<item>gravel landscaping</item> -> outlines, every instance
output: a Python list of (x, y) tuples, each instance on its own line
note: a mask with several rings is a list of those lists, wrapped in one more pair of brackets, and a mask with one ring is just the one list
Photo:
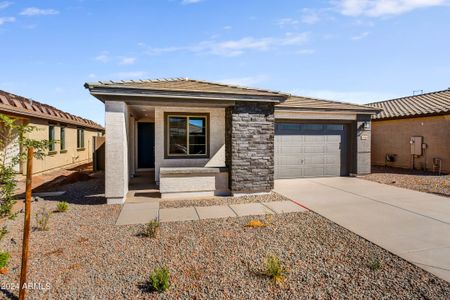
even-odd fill
[(192, 200), (160, 200), (160, 208), (173, 208), (195, 206), (206, 206), (221, 205), (238, 204), (260, 202), (284, 201), (289, 199), (275, 192), (270, 193), (265, 195), (253, 195), (237, 197), (210, 197)]
[(444, 196), (450, 197), (450, 175), (444, 175), (438, 176), (433, 173), (413, 170), (394, 168), (372, 167), (372, 174), (360, 177), (360, 178), (381, 183), (415, 190), (423, 192), (432, 193)]
[[(271, 218), (269, 226), (261, 228), (245, 227), (250, 217), (167, 223), (161, 224), (159, 237), (155, 239), (142, 237), (143, 225), (118, 226), (114, 224), (122, 206), (100, 204), (92, 205), (75, 204), (100, 189), (99, 178), (82, 183), (91, 193), (76, 193), (78, 182), (67, 187), (69, 191), (65, 199), (71, 202), (68, 212), (52, 214), (48, 231), (32, 231), (31, 237), (29, 281), (48, 289), (29, 291), (30, 299), (143, 299), (298, 299), (303, 298), (324, 299), (340, 299), (344, 298), (361, 299), (450, 299), (450, 284), (388, 252), (312, 212), (277, 215)], [(0, 297), (8, 298), (19, 293), (9, 285), (18, 281), (20, 271), (21, 241), (23, 213), (16, 220), (6, 220), (9, 233), (0, 243), (0, 249), (11, 253), (8, 275), (0, 275), (0, 283), (3, 288)], [(171, 286), (167, 292), (159, 294), (149, 292), (147, 282), (150, 272), (157, 266), (166, 266), (170, 269)], [(264, 273), (264, 261), (269, 254), (278, 255), (287, 270), (285, 281), (281, 286), (275, 285)], [(34, 212), (43, 207), (54, 210), (58, 202), (45, 200), (32, 203)], [(376, 259), (382, 264), (378, 270), (372, 270), (368, 264)], [(91, 197), (91, 203), (102, 203), (102, 197)], [(33, 212), (32, 225), (36, 223)]]

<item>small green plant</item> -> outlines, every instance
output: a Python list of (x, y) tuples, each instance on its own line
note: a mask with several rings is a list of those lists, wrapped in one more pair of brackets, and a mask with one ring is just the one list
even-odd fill
[(0, 241), (3, 239), (8, 232), (8, 231), (6, 226), (3, 226), (0, 230)]
[(4, 269), (8, 264), (9, 258), (10, 258), (10, 254), (7, 252), (0, 252), (0, 269)]
[(164, 292), (165, 291), (169, 288), (170, 284), (170, 276), (168, 268), (164, 267), (160, 268), (156, 268), (150, 275), (149, 281), (150, 287), (152, 291), (160, 292)]
[(159, 221), (158, 221), (155, 219), (150, 221), (146, 224), (143, 232), (142, 235), (148, 237), (153, 238), (157, 237), (159, 231), (160, 225)]
[(266, 261), (266, 275), (270, 277), (276, 284), (279, 284), (283, 282), (285, 277), (286, 271), (282, 265), (281, 261), (278, 257), (274, 255), (269, 255)]
[(369, 269), (371, 269), (373, 271), (379, 270), (381, 267), (381, 263), (379, 259), (375, 258), (371, 260), (370, 260), (368, 264)]
[(61, 202), (58, 202), (57, 207), (57, 212), (65, 212), (67, 211), (69, 207), (67, 202), (63, 201), (59, 201)]
[(37, 229), (41, 231), (47, 231), (49, 228), (49, 221), (51, 214), (51, 212), (47, 209), (43, 207), (37, 212), (35, 216), (36, 216)]

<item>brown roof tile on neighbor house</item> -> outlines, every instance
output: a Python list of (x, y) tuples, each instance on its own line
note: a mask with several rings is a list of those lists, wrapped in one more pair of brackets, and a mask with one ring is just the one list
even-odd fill
[(185, 78), (170, 78), (168, 79), (142, 80), (114, 81), (101, 81), (93, 83), (86, 83), (85, 87), (90, 89), (95, 88), (114, 88), (137, 89), (141, 89), (157, 91), (167, 91), (188, 92), (213, 93), (218, 94), (222, 93), (227, 94), (257, 96), (288, 96), (282, 93), (263, 89), (249, 88), (235, 85), (231, 85), (219, 83), (196, 80)]
[(328, 110), (337, 110), (360, 111), (376, 112), (380, 110), (379, 109), (365, 105), (361, 105), (343, 102), (327, 100), (307, 97), (299, 96), (290, 96), (287, 100), (277, 105), (276, 104), (276, 108), (288, 108), (297, 109)]
[(382, 109), (384, 110), (371, 118), (376, 119), (385, 119), (404, 118), (421, 116), (445, 114), (450, 112), (450, 87), (449, 89), (417, 95), (370, 103), (366, 105)]
[(8, 113), (20, 116), (32, 117), (70, 124), (99, 130), (105, 130), (102, 126), (90, 120), (75, 116), (57, 109), (49, 105), (4, 91), (0, 89), (0, 113)]

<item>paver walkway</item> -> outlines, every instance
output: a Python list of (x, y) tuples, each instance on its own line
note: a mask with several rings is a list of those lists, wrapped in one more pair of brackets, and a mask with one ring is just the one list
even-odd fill
[(209, 219), (235, 217), (259, 215), (272, 214), (276, 214), (306, 211), (306, 209), (291, 201), (258, 202), (241, 204), (222, 205), (195, 207), (165, 208), (159, 209), (159, 202), (151, 201), (152, 202), (130, 203), (125, 203), (115, 225), (145, 224), (151, 220), (157, 219), (161, 222), (187, 221)]
[(293, 179), (275, 180), (275, 191), (320, 214), (334, 222), (428, 271), (450, 282), (450, 198), (435, 195), (348, 177), (339, 177), (335, 178)]

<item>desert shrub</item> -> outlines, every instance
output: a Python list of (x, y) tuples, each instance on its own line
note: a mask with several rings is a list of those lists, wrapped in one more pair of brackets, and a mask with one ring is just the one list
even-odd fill
[(375, 271), (381, 268), (381, 263), (379, 259), (375, 258), (373, 259), (372, 259), (368, 262), (368, 266), (370, 270)]
[(57, 208), (57, 212), (65, 212), (67, 211), (69, 206), (68, 207), (68, 203), (64, 201), (60, 201), (59, 203), (58, 201)]
[(153, 238), (157, 237), (160, 226), (160, 222), (155, 219), (150, 221), (145, 225), (142, 235), (148, 237)]
[(6, 267), (8, 263), (10, 256), (11, 255), (7, 252), (0, 252), (0, 269), (2, 269)]
[(51, 214), (51, 212), (47, 209), (43, 207), (37, 212), (35, 216), (36, 216), (37, 229), (41, 231), (46, 231), (49, 229), (49, 225), (48, 225)]
[(2, 240), (8, 232), (8, 231), (6, 226), (3, 226), (0, 230), (0, 240)]
[(151, 291), (162, 292), (166, 291), (169, 287), (170, 283), (170, 276), (168, 268), (164, 267), (160, 268), (156, 268), (150, 275), (149, 282)]
[(275, 255), (271, 255), (267, 257), (266, 264), (266, 275), (270, 277), (275, 283), (279, 283), (283, 282), (286, 272), (284, 268), (281, 263), (280, 259)]

